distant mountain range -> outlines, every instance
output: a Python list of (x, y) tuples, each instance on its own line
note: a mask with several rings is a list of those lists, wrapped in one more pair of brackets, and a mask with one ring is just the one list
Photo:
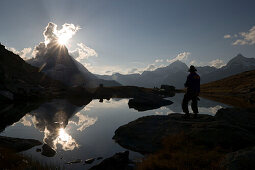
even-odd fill
[(113, 80), (104, 80), (97, 77), (86, 69), (82, 64), (77, 61), (71, 56), (70, 56), (66, 47), (65, 46), (53, 45), (48, 45), (47, 50), (43, 55), (39, 55), (34, 58), (31, 59), (26, 61), (28, 63), (36, 67), (40, 68), (41, 71), (52, 78), (60, 81), (69, 86), (80, 86), (92, 88), (93, 87), (98, 87), (100, 83), (101, 84), (105, 86), (118, 86), (122, 85)]
[[(188, 66), (184, 63), (180, 61), (176, 61), (168, 65), (169, 66), (159, 68), (153, 71), (145, 71), (141, 74), (129, 74), (125, 75), (118, 73), (111, 75), (95, 75), (90, 72), (80, 63), (70, 56), (66, 47), (64, 46), (50, 46), (45, 53), (29, 60), (25, 62), (20, 57), (5, 49), (5, 47), (1, 45), (1, 57), (0, 74), (5, 74), (10, 71), (11, 76), (4, 75), (3, 79), (10, 79), (10, 77), (17, 77), (21, 86), (26, 82), (28, 84), (32, 83), (34, 84), (38, 83), (40, 77), (40, 83), (45, 85), (53, 82), (59, 86), (63, 86), (58, 82), (61, 82), (65, 85), (71, 86), (97, 87), (101, 84), (105, 86), (118, 86), (125, 85), (129, 86), (152, 87), (159, 87), (163, 84), (167, 84), (172, 85), (178, 88), (182, 88), (188, 74)], [(198, 73), (201, 77), (201, 82), (202, 84), (225, 78), (245, 71), (254, 70), (255, 68), (255, 58), (247, 58), (239, 54), (228, 62), (226, 65), (218, 69), (214, 67), (207, 66), (197, 67)], [(41, 73), (45, 73), (48, 76), (43, 83), (42, 81), (44, 74)], [(33, 74), (35, 78), (31, 78)], [(8, 81), (13, 81), (14, 85), (14, 79)], [(33, 67), (28, 64), (30, 64), (36, 67)], [(60, 80), (56, 81), (53, 80)]]
[[(176, 61), (165, 67), (159, 68), (153, 71), (145, 71), (141, 74), (129, 74), (125, 75), (118, 73), (111, 75), (97, 75), (99, 78), (107, 80), (114, 80), (124, 85), (130, 85), (148, 87), (160, 87), (160, 85), (165, 84), (173, 85), (178, 88), (182, 88), (187, 76), (188, 72), (188, 66), (184, 63), (180, 61)], [(255, 69), (255, 58), (247, 58), (239, 54), (232, 59), (224, 66), (218, 69), (214, 67), (206, 66), (200, 67), (196, 67), (198, 73), (201, 77), (201, 84), (206, 83), (224, 78), (233, 75), (246, 71)]]

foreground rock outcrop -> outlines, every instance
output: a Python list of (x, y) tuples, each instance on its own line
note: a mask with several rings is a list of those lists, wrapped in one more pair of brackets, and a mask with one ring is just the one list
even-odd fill
[(248, 147), (253, 146), (255, 142), (255, 112), (248, 110), (229, 108), (219, 110), (215, 116), (203, 115), (198, 115), (198, 119), (184, 119), (180, 113), (172, 114), (164, 116), (151, 116), (143, 117), (118, 128), (115, 132), (113, 139), (123, 147), (142, 153), (152, 153), (158, 150), (162, 147), (162, 140), (168, 136), (183, 133), (186, 135), (191, 136), (196, 143), (209, 147), (214, 147), (219, 146), (226, 149), (230, 148), (235, 151), (241, 149)]

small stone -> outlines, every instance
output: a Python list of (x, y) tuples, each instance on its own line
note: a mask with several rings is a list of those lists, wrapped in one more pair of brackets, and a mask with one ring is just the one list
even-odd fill
[(94, 162), (95, 158), (91, 158), (86, 160), (85, 161), (86, 164), (90, 164)]
[(41, 150), (42, 149), (38, 148), (37, 147), (36, 152), (41, 152)]
[(67, 164), (72, 164), (77, 163), (81, 163), (83, 161), (80, 159), (76, 159), (76, 160), (64, 163)]
[(52, 157), (55, 156), (56, 152), (55, 150), (51, 148), (48, 144), (44, 144), (42, 147), (42, 153), (41, 154), (48, 157)]

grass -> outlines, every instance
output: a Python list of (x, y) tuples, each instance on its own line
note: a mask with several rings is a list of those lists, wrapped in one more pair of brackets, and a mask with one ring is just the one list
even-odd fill
[(142, 162), (137, 164), (137, 170), (162, 170), (166, 169), (175, 170), (215, 170), (224, 169), (219, 165), (224, 156), (226, 152), (222, 149), (218, 147), (212, 148), (208, 148), (207, 146), (197, 145), (193, 139), (189, 136), (188, 136), (183, 133), (177, 135), (173, 135), (166, 137), (163, 141), (163, 149), (153, 154), (147, 156)]

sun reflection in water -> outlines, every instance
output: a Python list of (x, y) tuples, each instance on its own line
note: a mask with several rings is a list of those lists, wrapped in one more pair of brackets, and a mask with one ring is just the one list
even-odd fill
[(59, 136), (58, 136), (60, 140), (64, 141), (65, 142), (69, 141), (72, 137), (71, 136), (67, 134), (63, 128), (59, 129)]
[(62, 149), (65, 150), (72, 150), (79, 147), (79, 146), (76, 142), (72, 137), (72, 136), (67, 133), (64, 128), (60, 128), (58, 133), (58, 137), (54, 140), (54, 147), (57, 148), (57, 144), (58, 144), (62, 145)]

